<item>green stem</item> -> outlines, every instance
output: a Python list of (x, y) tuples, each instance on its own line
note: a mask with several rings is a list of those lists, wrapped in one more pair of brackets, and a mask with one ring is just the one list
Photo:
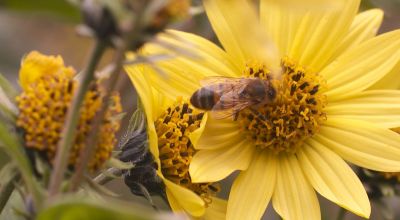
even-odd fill
[(98, 140), (97, 136), (100, 129), (106, 112), (108, 107), (110, 95), (114, 89), (119, 77), (118, 77), (121, 69), (125, 51), (126, 47), (122, 47), (117, 50), (116, 57), (114, 63), (115, 67), (112, 72), (108, 83), (103, 101), (101, 105), (100, 110), (96, 115), (94, 119), (94, 123), (92, 129), (88, 138), (85, 144), (85, 147), (79, 158), (79, 162), (78, 167), (72, 178), (70, 189), (71, 191), (75, 191), (78, 187), (82, 179), (83, 175), (87, 168), (88, 163), (94, 152), (97, 145)]
[[(106, 112), (109, 99), (110, 95), (114, 89), (120, 77), (118, 77), (123, 67), (123, 63), (125, 56), (126, 51), (128, 50), (130, 45), (136, 45), (137, 43), (142, 41), (141, 36), (139, 33), (141, 30), (141, 19), (134, 19), (129, 22), (132, 22), (134, 28), (123, 37), (122, 43), (118, 45), (115, 55), (113, 63), (113, 69), (110, 76), (101, 108), (100, 112), (96, 115), (92, 129), (90, 135), (85, 143), (85, 147), (79, 158), (80, 162), (76, 171), (72, 179), (69, 191), (75, 191), (79, 185), (82, 179), (84, 172), (86, 171), (89, 160), (93, 154), (98, 141), (97, 134), (101, 127), (104, 116)], [(140, 48), (130, 48), (134, 51)], [(142, 18), (142, 16), (138, 16), (138, 18)]]
[(20, 178), (19, 174), (16, 171), (11, 178), (9, 182), (0, 189), (0, 214), (1, 214), (11, 195), (14, 190), (15, 186), (15, 182), (19, 180)]
[(79, 112), (85, 96), (90, 84), (94, 78), (96, 68), (106, 48), (106, 43), (102, 41), (97, 41), (94, 49), (90, 58), (89, 64), (83, 73), (83, 78), (78, 87), (78, 91), (77, 91), (73, 100), (72, 107), (68, 111), (67, 118), (63, 130), (61, 139), (58, 144), (57, 149), (54, 168), (50, 178), (49, 195), (52, 196), (56, 195), (60, 190), (61, 186), (68, 163), (69, 159), (70, 151), (74, 142), (76, 133), (76, 128), (78, 124), (80, 115)]
[(90, 134), (85, 144), (85, 147), (79, 158), (79, 164), (77, 169), (72, 178), (70, 190), (75, 191), (78, 187), (82, 179), (83, 175), (87, 168), (89, 161), (93, 154), (98, 143), (98, 133), (100, 129), (109, 103), (109, 99), (113, 90), (114, 90), (117, 83), (119, 74), (122, 68), (122, 63), (124, 59), (124, 56), (126, 48), (124, 44), (122, 47), (117, 50), (114, 63), (115, 68), (113, 70), (109, 80), (100, 110), (96, 115), (94, 119), (94, 123), (91, 130)]
[(347, 212), (345, 209), (341, 208), (340, 209), (339, 211), (336, 219), (339, 220), (344, 220)]

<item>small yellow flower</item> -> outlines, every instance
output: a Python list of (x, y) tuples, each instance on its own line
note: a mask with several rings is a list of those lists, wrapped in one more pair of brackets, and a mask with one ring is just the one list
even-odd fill
[[(22, 62), (19, 79), (23, 91), (17, 98), (19, 113), (17, 121), (18, 127), (22, 128), (24, 133), (25, 145), (27, 148), (36, 150), (43, 153), (48, 160), (52, 163), (55, 156), (57, 144), (60, 138), (66, 117), (67, 112), (72, 100), (78, 81), (74, 79), (75, 73), (74, 69), (70, 67), (65, 67), (61, 57), (47, 56), (34, 51), (26, 56)], [(85, 145), (85, 140), (91, 129), (93, 120), (103, 101), (103, 95), (99, 83), (94, 83), (87, 93), (82, 107), (80, 113), (80, 120), (78, 126), (78, 130), (74, 145), (71, 152), (69, 164), (72, 169), (77, 163), (80, 153)], [(122, 111), (119, 96), (115, 94), (112, 97), (112, 103), (108, 108), (103, 124), (100, 129), (100, 134), (97, 148), (95, 153), (88, 166), (92, 171), (97, 169), (104, 164), (105, 161), (109, 159), (114, 146), (116, 142), (115, 134), (118, 130), (120, 125), (119, 121), (112, 118)]]
[[(231, 189), (227, 210), (227, 219), (260, 219), (271, 199), (274, 208), (283, 219), (308, 220), (321, 218), (316, 192), (339, 205), (361, 216), (368, 218), (371, 210), (369, 200), (361, 182), (345, 161), (373, 170), (396, 172), (400, 171), (400, 136), (389, 128), (400, 127), (400, 92), (393, 90), (371, 90), (372, 86), (393, 70), (400, 62), (400, 30), (375, 36), (382, 20), (383, 14), (381, 10), (374, 9), (358, 14), (359, 0), (295, 0), (261, 0), (259, 18), (247, 0), (204, 0), (205, 9), (214, 30), (224, 49), (196, 35), (175, 31), (159, 37), (202, 58), (197, 60), (185, 57), (159, 62), (159, 67), (169, 76), (163, 78), (153, 71), (148, 71), (141, 73), (156, 89), (170, 98), (179, 97), (190, 97), (200, 86), (200, 80), (208, 76), (243, 77), (272, 77), (277, 92), (276, 99), (273, 103), (259, 107), (254, 112), (247, 109), (241, 111), (237, 121), (208, 119), (196, 132), (201, 133), (191, 139), (197, 151), (190, 165), (190, 173), (193, 182), (219, 181), (237, 170), (241, 170)], [(151, 43), (144, 48), (145, 54), (173, 53)], [(139, 80), (135, 85), (138, 90), (143, 89)], [(139, 73), (128, 72), (132, 76)]]
[(25, 91), (33, 83), (39, 78), (44, 75), (48, 75), (51, 76), (59, 74), (65, 75), (69, 77), (75, 75), (75, 70), (71, 67), (65, 67), (63, 60), (61, 56), (53, 57), (55, 56), (47, 56), (40, 53), (36, 51), (32, 51), (22, 60), (21, 65), (19, 80), (21, 86)]
[(127, 67), (126, 71), (131, 72), (130, 77), (137, 89), (138, 94), (143, 105), (147, 120), (147, 129), (149, 141), (150, 151), (154, 157), (157, 164), (157, 173), (165, 185), (168, 201), (172, 209), (177, 212), (183, 211), (194, 217), (201, 217), (205, 219), (225, 219), (226, 201), (214, 197), (219, 190), (218, 184), (210, 182), (193, 183), (189, 174), (189, 166), (193, 157), (196, 152), (191, 142), (190, 137), (197, 135), (196, 131), (206, 120), (203, 112), (196, 110), (185, 100), (181, 98), (169, 99), (158, 92), (151, 87), (140, 73), (147, 71), (145, 67), (137, 67), (133, 68)]

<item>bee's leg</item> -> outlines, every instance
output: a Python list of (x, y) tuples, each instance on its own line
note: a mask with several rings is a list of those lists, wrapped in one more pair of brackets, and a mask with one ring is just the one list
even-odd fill
[(140, 191), (141, 191), (143, 195), (148, 201), (153, 208), (154, 210), (159, 211), (158, 207), (155, 205), (149, 192), (145, 186), (138, 182), (135, 182), (135, 183), (138, 187)]

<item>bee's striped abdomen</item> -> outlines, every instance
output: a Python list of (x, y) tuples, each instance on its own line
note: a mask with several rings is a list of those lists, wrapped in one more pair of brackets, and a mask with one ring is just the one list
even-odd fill
[(219, 100), (220, 96), (217, 94), (211, 89), (207, 87), (203, 87), (196, 91), (191, 97), (190, 101), (193, 106), (200, 109), (205, 110), (210, 110), (214, 107), (215, 103)]

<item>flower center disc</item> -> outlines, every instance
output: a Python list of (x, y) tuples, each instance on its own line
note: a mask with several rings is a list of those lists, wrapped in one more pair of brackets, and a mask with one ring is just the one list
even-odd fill
[(195, 154), (195, 150), (189, 138), (190, 133), (199, 128), (204, 113), (195, 109), (187, 102), (180, 100), (178, 100), (175, 104), (167, 109), (155, 122), (155, 126), (158, 137), (159, 156), (161, 164), (161, 171), (165, 178), (194, 192), (204, 200), (206, 204), (210, 204), (212, 201), (211, 196), (214, 196), (220, 190), (218, 184), (212, 183), (192, 183), (189, 171), (189, 166), (193, 156)]
[[(73, 78), (74, 74), (62, 73), (44, 75), (38, 78), (35, 83), (28, 86), (16, 99), (18, 104), (19, 112), (17, 123), (18, 127), (24, 129), (24, 134), (25, 144), (27, 148), (36, 150), (46, 155), (49, 162), (53, 163), (57, 148), (57, 144), (61, 136), (62, 129), (78, 82)], [(100, 128), (98, 136), (98, 142), (93, 156), (89, 162), (88, 167), (92, 172), (101, 167), (111, 157), (116, 141), (117, 143), (116, 134), (120, 126), (120, 122), (114, 118), (123, 111), (118, 93), (111, 96), (111, 102), (107, 109), (104, 120)], [(77, 128), (77, 133), (70, 154), (69, 165), (72, 169), (77, 165), (80, 154), (85, 145), (86, 139), (93, 127), (93, 121), (102, 104), (104, 96), (101, 91), (99, 82), (92, 84), (89, 90), (86, 94), (83, 104), (80, 110), (80, 116)]]
[[(253, 109), (247, 108), (240, 112), (238, 120), (240, 126), (245, 132), (248, 138), (254, 141), (256, 146), (262, 149), (270, 149), (277, 153), (284, 152), (294, 153), (303, 143), (308, 138), (318, 131), (320, 124), (327, 119), (323, 109), (326, 104), (326, 97), (318, 92), (322, 85), (322, 80), (317, 74), (308, 72), (302, 67), (286, 58), (281, 61), (282, 73), (280, 79), (272, 79), (273, 84), (277, 92), (275, 100), (271, 103)], [(271, 79), (273, 75), (262, 63), (256, 62), (249, 62), (246, 67), (243, 73), (245, 77), (257, 77), (263, 79)]]

